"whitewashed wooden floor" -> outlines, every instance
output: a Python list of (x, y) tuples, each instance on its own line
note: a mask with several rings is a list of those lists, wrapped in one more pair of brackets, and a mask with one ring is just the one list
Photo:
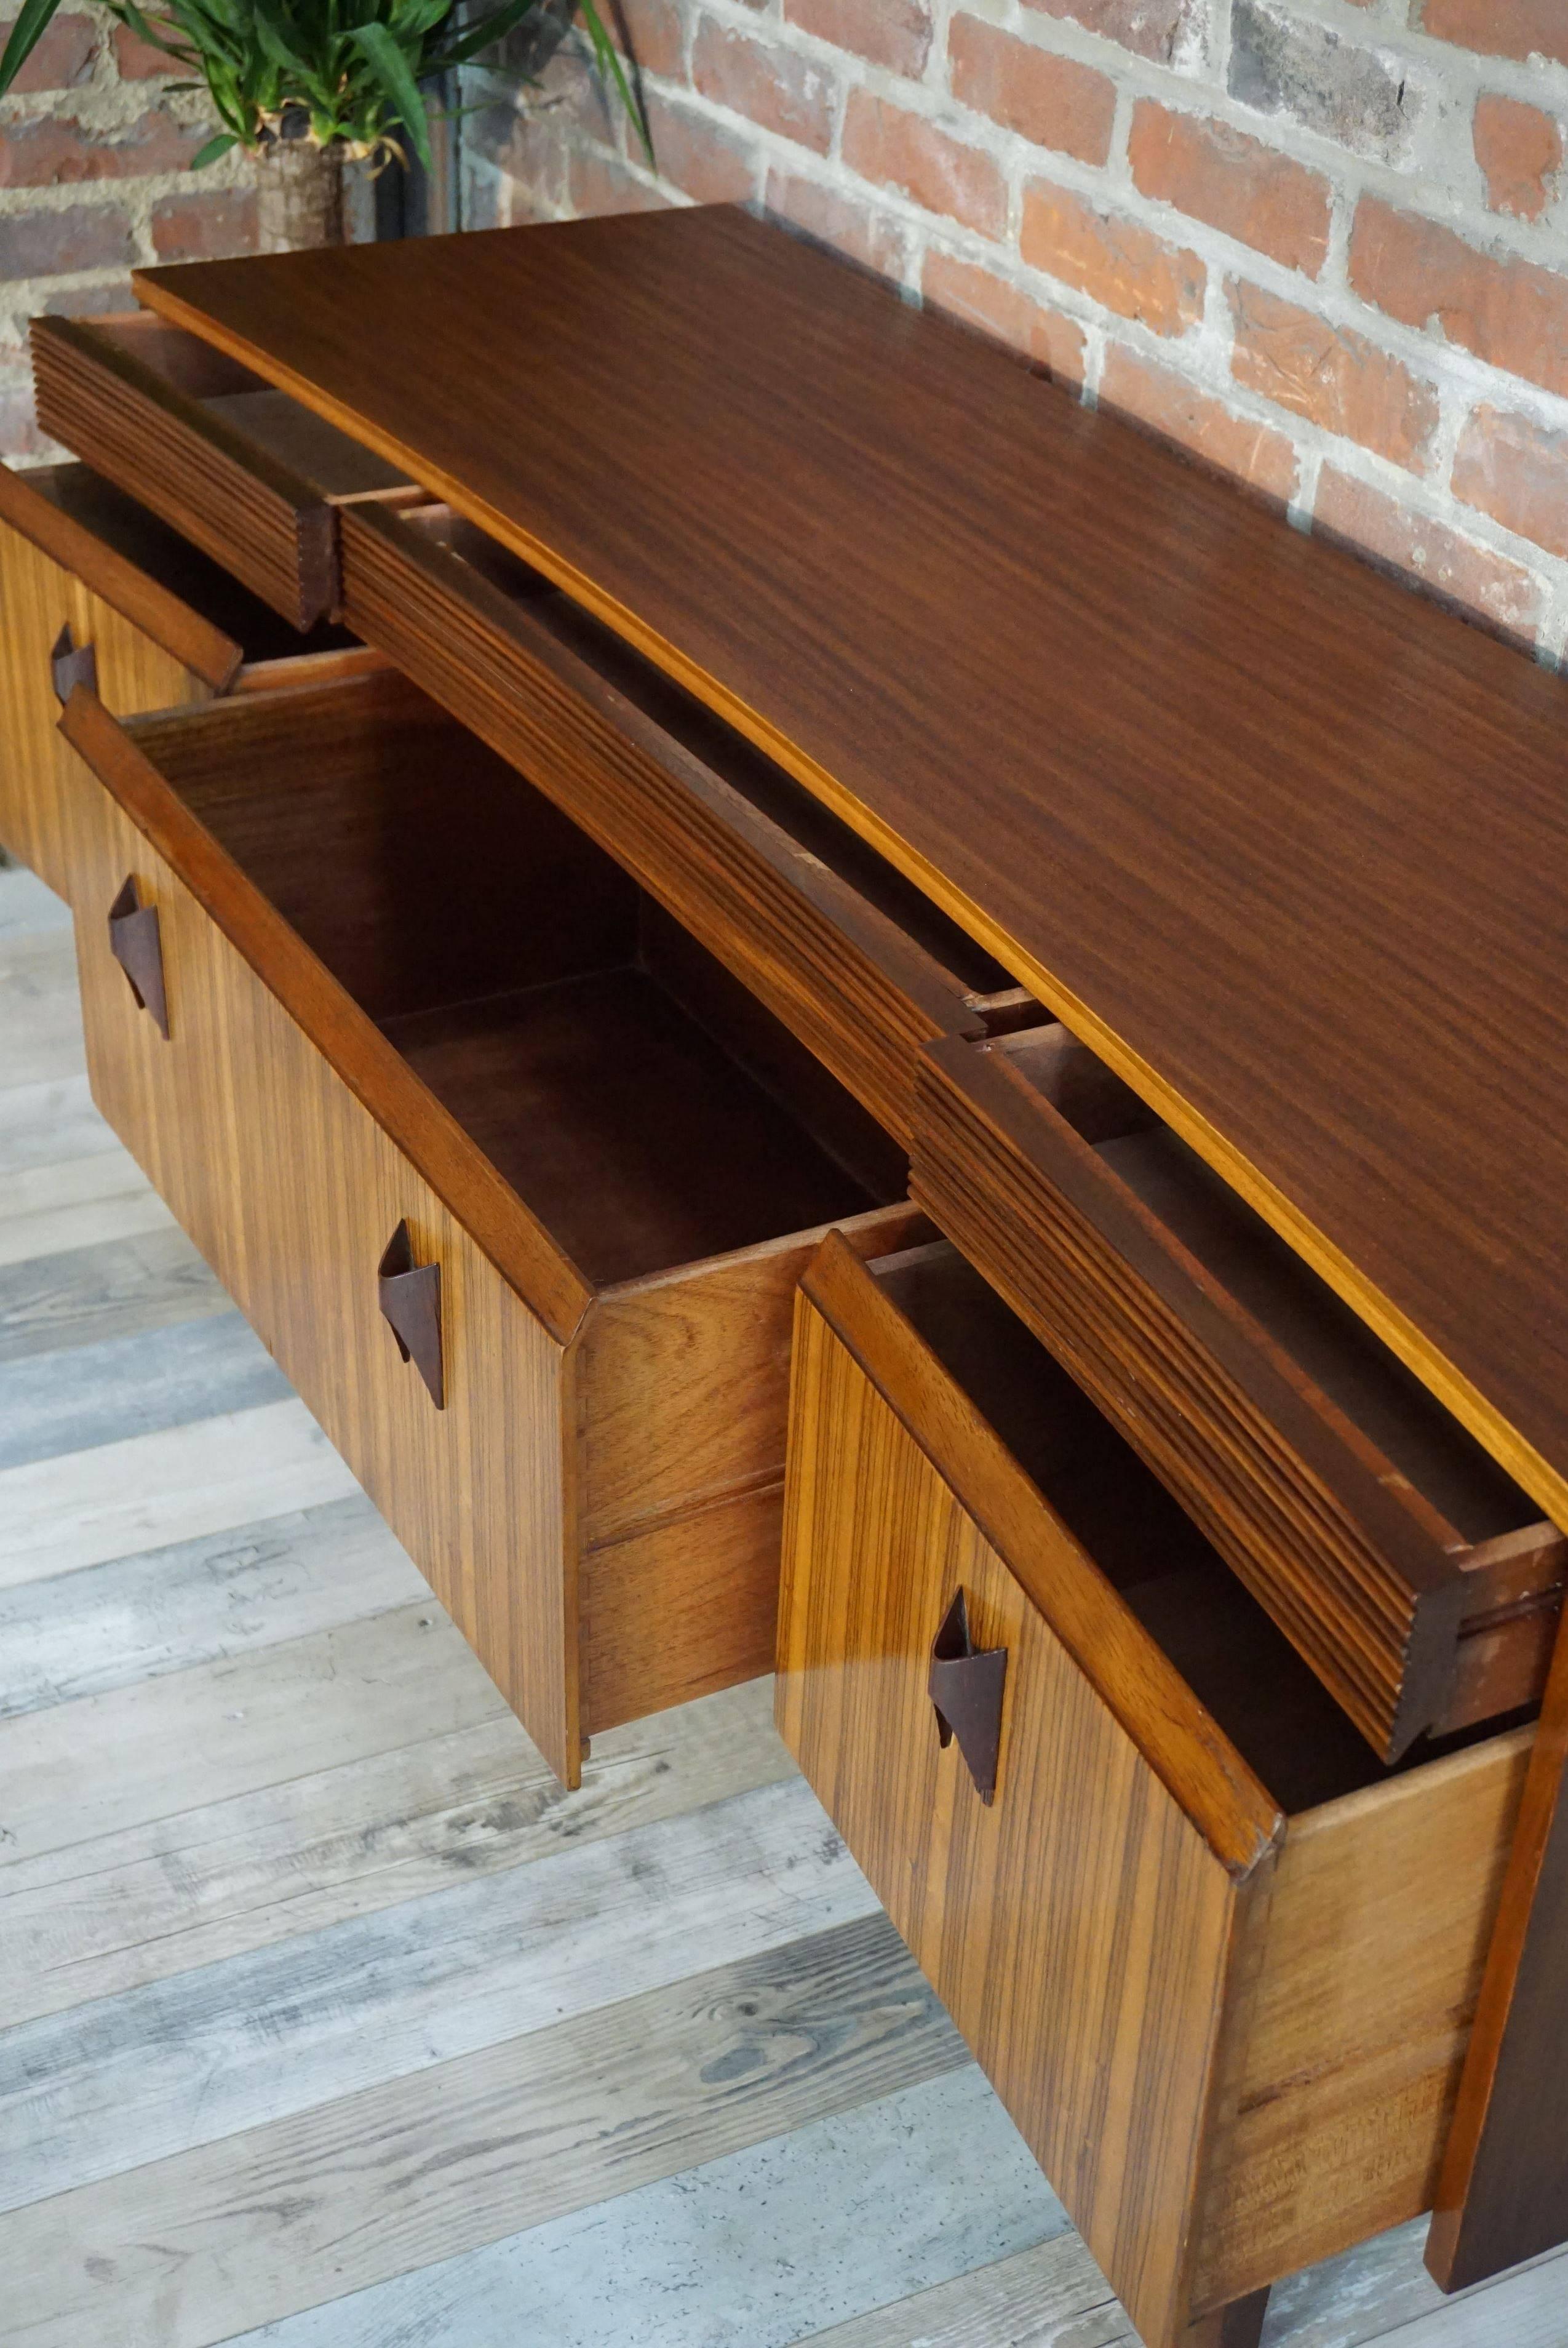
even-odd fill
[[(46, 2348), (1129, 2348), (1126, 2321), (774, 1735), (762, 1684), (598, 1740), (583, 1791), (563, 1797), (390, 1535), (88, 1103), (64, 911), (25, 872), (0, 874), (0, 2340)], [(1445, 2305), (1424, 2276), (1414, 2227), (1285, 2287), (1270, 2321), (1269, 2348), (1565, 2348), (1568, 2262), (1551, 2264)]]

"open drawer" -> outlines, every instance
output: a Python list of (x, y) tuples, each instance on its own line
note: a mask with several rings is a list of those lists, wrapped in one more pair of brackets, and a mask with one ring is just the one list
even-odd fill
[(769, 1668), (774, 1647), (793, 1289), (825, 1226), (843, 1219), (860, 1246), (884, 1248), (911, 1228), (904, 1160), (854, 1101), (577, 828), (405, 680), (390, 672), (335, 688), (226, 701), (122, 727), (80, 690), (62, 719), (81, 801), (74, 890), (93, 1092), (331, 1435), (563, 1778), (576, 1782), (585, 1735)]
[(237, 691), (261, 690), (381, 664), (382, 656), (354, 645), (345, 631), (321, 625), (303, 636), (150, 513), (81, 464), (68, 463), (16, 473), (0, 467), (0, 840), (61, 895), (69, 888), (69, 860), (62, 836), (56, 725), (61, 701), (74, 681), (89, 677), (108, 709), (127, 716)]
[(1430, 2206), (1533, 1734), (1521, 1727), (1392, 1770), (1378, 1763), (1318, 1682), (1107, 1421), (955, 1251), (940, 1242), (866, 1265), (830, 1237), (807, 1274), (796, 1314), (776, 1714), (787, 1743), (1026, 2137), (1148, 2345), (1173, 2348), (1201, 2318)]
[(626, 866), (644, 888), (773, 1010), (907, 1147), (918, 1045), (946, 1033), (979, 1035), (1037, 1013), (997, 963), (792, 778), (547, 581), (442, 505), (393, 511), (366, 506), (342, 517), (343, 616), (523, 772)]
[(336, 600), (335, 504), (343, 499), (408, 493), (410, 485), (383, 459), (202, 340), (145, 313), (90, 320), (42, 317), (32, 322), (31, 344), (39, 427), (160, 516), (297, 626), (307, 627), (333, 612)]
[(1540, 1698), (1561, 1606), (1568, 1546), (1526, 1496), (1324, 1282), (1135, 1096), (1063, 1027), (1048, 1026), (977, 1047), (934, 1044), (921, 1070), (913, 1194), (1103, 1408), (1195, 1519), (1385, 1759), (1398, 1757), (1423, 1733), (1441, 1735)]

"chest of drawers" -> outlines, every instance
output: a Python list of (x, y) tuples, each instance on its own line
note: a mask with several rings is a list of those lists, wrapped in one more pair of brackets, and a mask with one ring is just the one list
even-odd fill
[[(74, 904), (95, 1095), (324, 1424), (565, 1781), (602, 1727), (777, 1665), (783, 1733), (1153, 2348), (1243, 2348), (1278, 2276), (1437, 2204), (1434, 2264), (1461, 2280), (1568, 2234), (1568, 2166), (1539, 2048), (1568, 1986), (1531, 1909), (1559, 1879), (1568, 1340), (1559, 1300), (1568, 1114), (1552, 939), (1561, 925), (1561, 682), (775, 230), (719, 210), (147, 274), (142, 318), (38, 326), (40, 415), (83, 463), (0, 483), (8, 705), (0, 829)], [(1498, 2220), (1499, 2147), (1532, 2146), (1526, 2219)], [(409, 370), (395, 323), (439, 318), (448, 366)]]

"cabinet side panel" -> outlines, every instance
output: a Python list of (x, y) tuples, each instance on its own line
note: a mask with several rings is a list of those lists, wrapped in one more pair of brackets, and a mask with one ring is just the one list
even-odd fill
[(1209, 2184), (1196, 2269), (1196, 2298), (1206, 2306), (1234, 2299), (1430, 2208), (1522, 1793), (1532, 1732), (1523, 1730), (1308, 1814), (1292, 1824), (1278, 1862), (1251, 2024), (1235, 2097), (1235, 2117)]
[[(785, 1523), (777, 1715), (782, 1732), (1150, 2345), (1165, 2348), (1180, 2337), (1186, 2307), (1189, 2231), (1239, 1890), (850, 1353), (804, 1297), (798, 1309)], [(961, 1587), (976, 1647), (1008, 1649), (999, 1782), (993, 1807), (980, 1804), (956, 1742), (942, 1751), (926, 1684), (933, 1633)]]

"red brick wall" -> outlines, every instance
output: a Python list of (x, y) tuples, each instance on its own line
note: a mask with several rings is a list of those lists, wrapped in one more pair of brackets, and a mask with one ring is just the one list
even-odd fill
[(671, 201), (738, 199), (764, 205), (1015, 346), (1092, 397), (1132, 414), (1287, 505), (1300, 524), (1332, 529), (1483, 619), (1563, 656), (1568, 616), (1568, 0), (626, 0), (657, 148), (651, 172), (576, 62), (563, 57), (533, 96), (478, 75), (465, 133), (465, 206), (469, 221), (567, 217)]
[(78, 8), (57, 15), (9, 98), (0, 102), (0, 457), (26, 459), (49, 453), (34, 426), (26, 340), (28, 318), (42, 312), (85, 314), (134, 307), (127, 276), (132, 265), (249, 250), (255, 239), (254, 205), (246, 163), (233, 155), (195, 175), (188, 164), (216, 127), (210, 108), (200, 94), (169, 98), (160, 85), (171, 64), (95, 10)]

